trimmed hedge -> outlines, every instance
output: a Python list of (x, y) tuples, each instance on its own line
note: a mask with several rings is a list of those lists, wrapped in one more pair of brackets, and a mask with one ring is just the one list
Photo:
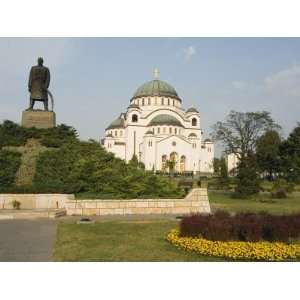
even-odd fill
[(187, 237), (202, 237), (202, 238), (214, 241), (244, 241), (255, 242), (259, 241), (280, 242), (288, 242), (297, 238), (300, 236), (300, 214), (297, 214), (285, 216), (275, 216), (264, 213), (254, 214), (256, 213), (240, 213), (234, 216), (230, 216), (227, 212), (220, 211), (212, 215), (194, 215), (183, 218), (180, 224), (180, 236)]

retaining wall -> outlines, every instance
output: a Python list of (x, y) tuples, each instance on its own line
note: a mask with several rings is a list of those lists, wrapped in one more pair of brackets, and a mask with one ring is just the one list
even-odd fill
[(12, 202), (15, 200), (21, 202), (21, 209), (48, 209), (65, 208), (66, 201), (74, 199), (74, 195), (64, 194), (0, 194), (0, 209), (13, 209)]
[(119, 200), (70, 200), (65, 202), (67, 215), (78, 215), (82, 216), (101, 215), (117, 215), (140, 214), (179, 214), (202, 213), (210, 213), (210, 207), (207, 193), (207, 189), (202, 189), (194, 189), (183, 199), (141, 199)]
[(68, 216), (69, 215), (89, 216), (94, 215), (116, 215), (139, 214), (179, 214), (202, 213), (211, 213), (207, 192), (207, 189), (202, 188), (193, 189), (184, 199), (140, 199), (118, 200), (104, 200), (100, 199), (86, 200), (75, 200), (74, 195), (64, 194), (0, 194), (0, 209), (13, 209), (12, 202), (15, 200), (21, 203), (21, 209), (65, 209)]

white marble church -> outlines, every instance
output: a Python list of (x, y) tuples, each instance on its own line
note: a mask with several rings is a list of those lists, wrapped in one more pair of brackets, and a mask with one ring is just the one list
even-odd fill
[[(214, 144), (208, 139), (204, 139), (200, 124), (201, 119), (198, 110), (194, 108), (190, 108), (185, 111), (182, 107), (182, 101), (173, 87), (167, 83), (158, 79), (159, 73), (156, 69), (154, 73), (155, 79), (145, 83), (138, 88), (130, 100), (130, 104), (125, 112), (123, 113), (107, 127), (105, 131), (106, 135), (103, 140), (103, 144), (107, 151), (113, 152), (116, 156), (127, 161), (131, 160), (135, 154), (139, 161), (144, 163), (146, 170), (162, 171), (169, 172), (168, 166), (173, 165), (174, 171), (176, 172), (213, 173)], [(173, 164), (167, 163), (174, 160)]]

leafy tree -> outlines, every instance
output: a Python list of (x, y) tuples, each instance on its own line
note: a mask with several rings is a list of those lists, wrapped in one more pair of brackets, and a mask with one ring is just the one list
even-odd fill
[(266, 131), (279, 129), (281, 127), (275, 123), (271, 117), (269, 112), (245, 112), (247, 113), (231, 111), (224, 122), (217, 122), (213, 127), (213, 136), (217, 141), (221, 141), (225, 147), (225, 151), (228, 153), (233, 153), (239, 157), (239, 164), (238, 169), (236, 193), (241, 196), (246, 197), (248, 192), (249, 196), (259, 191), (258, 175), (257, 170), (257, 165), (254, 161), (254, 156), (256, 145), (258, 140)]
[(294, 182), (296, 183), (300, 182), (300, 124), (299, 122), (290, 134), (288, 138), (284, 141), (282, 143), (279, 150), (279, 154), (281, 158), (282, 162), (282, 170), (284, 174), (288, 181)]
[(271, 117), (269, 112), (247, 112), (245, 113), (241, 112), (231, 111), (224, 122), (217, 122), (213, 127), (213, 136), (215, 140), (222, 142), (225, 147), (225, 151), (228, 153), (233, 153), (237, 155), (242, 160), (250, 153), (254, 153), (255, 151), (257, 141), (266, 131), (274, 129), (278, 129), (281, 127), (275, 123)]
[(281, 140), (280, 136), (278, 132), (274, 130), (270, 130), (261, 136), (257, 141), (256, 146), (256, 150), (257, 162), (259, 169), (262, 173), (267, 173), (269, 178), (269, 179), (273, 179), (275, 174), (278, 174), (280, 171), (280, 162), (279, 149), (281, 144)]

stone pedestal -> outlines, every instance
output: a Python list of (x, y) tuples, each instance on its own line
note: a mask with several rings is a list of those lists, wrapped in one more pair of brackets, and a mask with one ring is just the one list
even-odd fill
[(54, 112), (38, 110), (27, 110), (22, 112), (22, 126), (27, 128), (34, 127), (41, 129), (51, 128), (56, 126), (56, 116)]

